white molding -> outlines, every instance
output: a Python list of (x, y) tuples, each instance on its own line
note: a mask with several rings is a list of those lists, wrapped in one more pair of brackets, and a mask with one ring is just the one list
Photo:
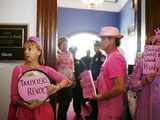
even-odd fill
[(105, 3), (94, 8), (90, 8), (86, 5), (85, 5), (79, 0), (58, 0), (58, 7), (69, 8), (84, 9), (90, 10), (103, 11), (116, 12), (120, 12), (120, 11), (124, 6), (128, 0), (117, 0), (119, 1), (115, 3), (113, 2), (105, 2)]

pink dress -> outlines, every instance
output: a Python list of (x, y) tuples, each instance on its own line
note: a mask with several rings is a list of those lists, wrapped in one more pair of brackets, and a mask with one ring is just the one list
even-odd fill
[[(49, 104), (51, 103), (45, 103), (32, 110), (28, 109), (27, 107), (21, 106), (17, 106), (17, 110), (15, 116), (16, 116), (16, 120), (54, 120), (54, 113), (51, 105)], [(11, 91), (11, 103), (15, 104), (16, 106), (16, 101), (21, 99), (19, 95), (18, 94), (18, 78), (23, 72), (32, 69), (24, 65), (19, 65), (15, 67), (12, 74)], [(57, 81), (62, 80), (68, 79), (62, 75), (54, 70), (53, 68), (46, 66), (40, 66), (36, 69), (38, 69), (46, 73), (52, 79)], [(8, 118), (12, 119), (14, 119), (10, 117), (12, 116), (8, 116)]]
[(144, 80), (145, 75), (143, 73), (143, 58), (137, 58), (135, 64), (132, 74), (129, 76), (128, 83), (129, 89), (135, 92), (136, 92), (137, 98), (136, 109), (135, 116), (134, 120), (160, 120), (160, 75), (157, 75), (153, 81), (149, 83), (142, 86), (141, 81)]
[[(101, 71), (98, 77), (97, 81), (97, 85), (98, 93), (103, 94), (109, 91), (113, 88), (114, 84), (113, 78), (120, 76), (125, 76), (126, 74), (126, 63), (124, 58), (117, 49), (115, 50), (109, 54), (102, 66), (101, 69)], [(122, 94), (118, 96), (110, 99), (108, 100), (98, 101), (98, 120), (120, 120), (121, 116), (122, 118), (123, 109), (124, 95)]]

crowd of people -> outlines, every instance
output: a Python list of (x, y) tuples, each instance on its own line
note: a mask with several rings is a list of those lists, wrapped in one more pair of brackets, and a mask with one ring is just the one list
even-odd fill
[[(137, 58), (134, 67), (133, 72), (129, 75), (127, 75), (127, 65), (126, 61), (124, 57), (121, 53), (118, 48), (120, 45), (120, 41), (123, 36), (116, 27), (110, 26), (106, 26), (101, 29), (99, 36), (102, 41), (96, 41), (94, 45), (95, 54), (92, 58), (90, 55), (90, 50), (87, 51), (85, 56), (80, 59), (76, 59), (76, 53), (78, 48), (74, 47), (68, 49), (68, 41), (65, 37), (58, 39), (58, 52), (56, 61), (56, 69), (50, 67), (43, 64), (43, 48), (41, 44), (41, 40), (37, 37), (30, 37), (24, 44), (24, 63), (15, 67), (12, 74), (11, 89), (11, 101), (9, 107), (8, 120), (67, 120), (67, 112), (69, 108), (71, 102), (73, 99), (73, 105), (74, 111), (76, 115), (75, 120), (143, 120), (159, 120), (160, 116), (159, 113), (160, 109), (159, 84), (159, 75), (154, 74), (143, 75), (143, 55)], [(28, 103), (23, 100), (20, 96), (18, 92), (18, 84), (19, 76), (23, 74), (24, 72), (33, 69), (41, 70), (46, 73), (56, 84), (52, 84), (47, 87), (48, 95), (52, 95), (56, 93), (56, 107), (51, 104), (52, 99), (50, 98), (46, 101), (33, 100)], [(92, 96), (88, 98), (83, 98), (83, 91), (82, 93), (83, 86), (82, 82), (80, 75), (84, 70), (91, 70), (93, 79), (95, 84), (97, 93)], [(135, 106), (135, 113), (129, 118), (125, 117), (129, 114), (127, 111), (126, 104), (128, 104), (126, 95), (128, 90), (136, 93), (137, 100)], [(147, 40), (146, 45), (153, 45), (160, 46), (160, 36), (157, 34)], [(91, 107), (91, 113), (87, 116), (83, 117), (82, 112), (82, 107), (85, 107), (88, 103)], [(106, 55), (102, 54), (101, 50), (105, 51)]]

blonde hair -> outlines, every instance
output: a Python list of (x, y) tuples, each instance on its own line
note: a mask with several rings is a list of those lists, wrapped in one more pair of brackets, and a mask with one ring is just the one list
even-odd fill
[(67, 38), (63, 37), (62, 37), (58, 39), (58, 47), (60, 47), (60, 46), (63, 42), (67, 42), (68, 41)]
[(44, 63), (44, 54), (42, 49), (36, 42), (32, 41), (26, 41), (24, 44), (23, 48), (27, 47), (28, 46), (34, 46), (38, 49), (37, 50), (41, 51), (41, 53), (38, 59), (39, 64), (43, 65)]

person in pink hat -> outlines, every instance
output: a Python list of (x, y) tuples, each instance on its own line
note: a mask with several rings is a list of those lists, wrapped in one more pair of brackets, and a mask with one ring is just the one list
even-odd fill
[(92, 95), (94, 96), (90, 99), (94, 99), (98, 101), (98, 120), (119, 120), (122, 118), (122, 114), (124, 109), (124, 98), (125, 88), (126, 68), (126, 63), (125, 59), (121, 54), (118, 49), (117, 49), (120, 44), (120, 39), (124, 36), (122, 36), (117, 28), (112, 26), (106, 26), (102, 28), (102, 29), (99, 36), (101, 37), (101, 47), (107, 54), (106, 60), (104, 62), (101, 68), (100, 74), (99, 75), (97, 79), (97, 83), (96, 84), (98, 91), (97, 95)]
[(29, 38), (24, 44), (24, 63), (16, 66), (13, 70), (12, 74), (11, 87), (11, 94), (10, 96), (11, 102), (9, 107), (8, 120), (54, 120), (55, 116), (55, 109), (52, 109), (52, 107), (49, 101), (50, 101), (50, 98), (45, 101), (45, 102), (37, 100), (27, 103), (20, 97), (18, 90), (18, 81), (20, 76), (25, 72), (29, 70), (33, 70), (34, 69), (42, 71), (48, 75), (51, 79), (51, 80), (55, 80), (56, 84), (56, 85), (51, 84), (51, 85), (48, 86), (48, 95), (54, 94), (55, 93), (61, 89), (65, 87), (67, 87), (70, 82), (70, 80), (63, 75), (52, 68), (48, 66), (43, 65), (43, 51), (41, 43), (39, 38), (32, 36), (34, 37), (29, 37)]

